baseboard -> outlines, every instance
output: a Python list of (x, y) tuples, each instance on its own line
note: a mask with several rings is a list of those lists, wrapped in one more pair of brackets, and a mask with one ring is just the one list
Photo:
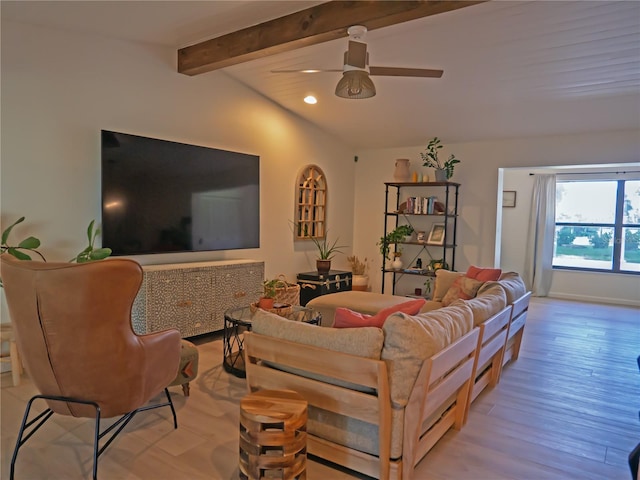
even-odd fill
[(554, 293), (550, 293), (548, 296), (551, 298), (569, 300), (578, 301), (588, 303), (595, 303), (630, 306), (636, 307), (640, 307), (640, 299), (636, 300), (622, 299), (617, 299), (605, 297), (599, 297), (582, 295), (570, 294)]

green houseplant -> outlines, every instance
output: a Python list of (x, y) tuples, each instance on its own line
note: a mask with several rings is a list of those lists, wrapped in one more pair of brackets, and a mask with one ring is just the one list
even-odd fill
[(27, 252), (31, 252), (36, 254), (41, 257), (43, 261), (46, 261), (45, 257), (36, 249), (42, 244), (38, 238), (31, 236), (24, 239), (14, 246), (8, 245), (8, 238), (13, 228), (24, 221), (26, 217), (22, 216), (16, 221), (4, 230), (1, 237), (0, 254), (6, 253), (11, 255), (20, 260), (31, 260), (31, 256)]
[(94, 245), (96, 237), (101, 233), (100, 227), (96, 227), (94, 231), (95, 220), (92, 220), (87, 228), (88, 246), (72, 259), (69, 261), (72, 262), (83, 263), (91, 261), (101, 260), (106, 258), (111, 255), (112, 251), (111, 249), (106, 247), (100, 248), (95, 248)]
[[(405, 237), (412, 235), (415, 230), (411, 225), (400, 225), (385, 236), (381, 237), (377, 245), (379, 245), (381, 254), (383, 254), (386, 259), (390, 259), (389, 255), (390, 245), (393, 244), (397, 244), (405, 239)], [(396, 251), (400, 251), (398, 246)]]
[(295, 228), (304, 232), (305, 237), (310, 238), (318, 250), (318, 256), (316, 263), (318, 273), (325, 274), (329, 272), (332, 258), (338, 253), (342, 253), (341, 249), (346, 248), (346, 246), (338, 245), (339, 238), (332, 242), (328, 241), (328, 229), (325, 233), (325, 236), (321, 237), (316, 237), (309, 234), (306, 225), (300, 226), (298, 223), (292, 222)]
[(261, 294), (261, 296), (258, 302), (258, 307), (265, 309), (272, 309), (274, 304), (274, 300), (276, 296), (277, 292), (277, 285), (282, 282), (278, 279), (268, 279), (262, 282), (263, 288)]
[[(452, 153), (447, 160), (443, 161), (439, 159), (438, 152), (443, 147), (439, 138), (435, 137), (428, 142), (425, 152), (421, 152), (420, 155), (423, 161), (423, 166), (436, 169), (436, 181), (448, 181), (452, 176), (454, 171), (454, 165), (461, 162)], [(444, 172), (445, 179), (439, 178), (442, 174), (443, 170)]]

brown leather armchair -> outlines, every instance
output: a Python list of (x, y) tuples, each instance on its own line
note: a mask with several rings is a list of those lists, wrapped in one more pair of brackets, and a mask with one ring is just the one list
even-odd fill
[[(137, 262), (126, 259), (112, 259), (80, 264), (19, 261), (6, 254), (0, 257), (2, 267), (1, 276), (18, 347), (26, 370), (40, 393), (32, 398), (27, 405), (11, 462), (11, 479), (13, 479), (18, 450), (31, 435), (55, 413), (80, 417), (95, 418), (93, 478), (97, 478), (98, 457), (137, 412), (168, 405), (173, 413), (174, 428), (177, 428), (177, 417), (167, 387), (176, 376), (180, 359), (180, 333), (175, 329), (144, 335), (135, 334), (131, 325), (131, 308), (142, 281), (142, 269)], [(32, 420), (28, 420), (32, 402), (44, 398), (49, 408)], [(122, 417), (100, 433), (100, 418)], [(148, 405), (148, 401), (165, 389), (166, 402)], [(101, 438), (112, 432), (100, 449)]]

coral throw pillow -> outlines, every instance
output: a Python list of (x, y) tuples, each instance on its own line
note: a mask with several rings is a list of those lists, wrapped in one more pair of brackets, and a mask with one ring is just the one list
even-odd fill
[(462, 276), (455, 280), (453, 284), (445, 295), (442, 300), (442, 305), (447, 306), (459, 299), (468, 300), (475, 297), (479, 289), (483, 284), (485, 282), (463, 276)]
[(341, 307), (336, 308), (334, 320), (334, 328), (376, 327), (381, 328), (389, 315), (400, 312), (410, 315), (416, 315), (425, 303), (425, 299), (415, 299), (380, 310), (376, 315), (368, 315), (353, 311), (347, 308)]
[(466, 277), (484, 282), (491, 281), (498, 281), (502, 272), (501, 269), (487, 268), (481, 268), (473, 266), (470, 266), (465, 275)]

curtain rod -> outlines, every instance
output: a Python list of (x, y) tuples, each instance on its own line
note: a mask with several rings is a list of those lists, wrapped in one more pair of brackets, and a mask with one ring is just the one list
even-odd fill
[[(592, 175), (590, 174), (598, 175), (617, 174), (621, 174), (640, 173), (640, 171), (617, 171), (615, 172), (584, 172), (574, 173), (564, 172), (557, 174), (560, 175)], [(529, 173), (529, 176), (533, 176), (537, 174), (534, 173)]]

